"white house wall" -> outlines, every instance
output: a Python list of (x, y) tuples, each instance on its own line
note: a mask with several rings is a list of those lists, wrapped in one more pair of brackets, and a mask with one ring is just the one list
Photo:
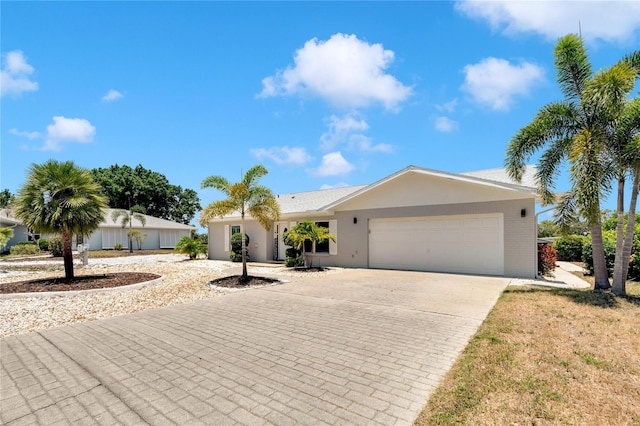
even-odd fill
[(397, 177), (392, 181), (371, 189), (364, 193), (339, 205), (339, 210), (355, 210), (393, 208), (397, 206), (426, 206), (484, 202), (531, 198), (532, 195), (518, 191), (475, 183), (465, 182), (443, 177), (427, 175), (416, 173), (408, 173)]
[[(182, 237), (191, 235), (189, 230), (174, 230), (134, 228), (140, 230), (143, 234), (147, 234), (142, 245), (142, 250), (170, 249), (175, 247), (175, 242), (179, 241)], [(128, 249), (128, 239), (127, 235), (128, 229), (116, 228), (101, 228), (90, 235), (88, 242), (89, 242), (91, 251), (95, 250), (112, 249), (114, 244), (118, 243), (122, 244), (123, 249)], [(135, 240), (132, 241), (134, 251), (139, 249)]]
[[(250, 242), (249, 241), (248, 251), (251, 261), (263, 262), (272, 260), (273, 252), (273, 229), (266, 231), (256, 220), (246, 220), (246, 226), (245, 233), (249, 236)], [(209, 224), (209, 259), (229, 260), (230, 256), (230, 248), (229, 239), (231, 235), (230, 231), (230, 227), (236, 225), (240, 226), (240, 219), (221, 222), (213, 222)], [(224, 227), (229, 227), (226, 232)]]

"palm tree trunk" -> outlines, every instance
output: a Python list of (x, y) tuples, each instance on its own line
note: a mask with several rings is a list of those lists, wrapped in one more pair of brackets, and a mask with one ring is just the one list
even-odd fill
[(615, 294), (624, 295), (626, 294), (626, 280), (628, 273), (629, 264), (633, 243), (635, 224), (635, 219), (637, 200), (640, 187), (640, 168), (634, 172), (634, 178), (632, 186), (630, 204), (628, 214), (627, 226), (622, 253), (622, 268), (619, 278), (620, 282), (616, 285), (616, 277), (614, 274), (614, 288), (613, 290)]
[(607, 290), (610, 288), (604, 250), (601, 225), (599, 221), (591, 227), (592, 241), (592, 253), (594, 265), (595, 284), (594, 289), (596, 291)]
[(245, 282), (248, 278), (246, 255), (246, 242), (245, 225), (244, 212), (242, 212), (241, 221), (241, 241), (242, 263), (242, 275), (241, 280)]
[(70, 283), (74, 278), (73, 260), (72, 253), (72, 237), (71, 233), (67, 230), (63, 230), (61, 234), (62, 243), (63, 249), (63, 256), (65, 275), (65, 280)]
[(616, 238), (616, 243), (612, 291), (616, 294), (624, 294), (625, 290), (623, 287), (624, 285), (625, 279), (621, 277), (624, 261), (623, 251), (624, 237), (624, 193), (625, 179), (624, 174), (618, 177), (617, 202), (617, 215)]

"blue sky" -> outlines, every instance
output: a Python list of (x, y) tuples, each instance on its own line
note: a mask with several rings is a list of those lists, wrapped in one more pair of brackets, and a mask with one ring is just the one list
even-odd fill
[[(261, 181), (279, 194), (338, 186), (371, 183), (411, 164), (455, 173), (502, 166), (508, 141), (545, 103), (561, 99), (553, 68), (553, 47), (558, 37), (581, 29), (595, 70), (610, 65), (640, 45), (640, 3), (636, 1), (424, 2), (17, 2), (0, 2), (2, 70), (0, 187), (16, 192), (23, 182), (29, 165), (50, 159), (71, 160), (86, 168), (139, 164), (166, 175), (171, 183), (198, 190), (203, 205), (222, 196), (213, 190), (199, 190), (204, 177), (220, 174), (235, 182), (252, 164), (264, 164), (270, 173)], [(558, 189), (567, 189), (562, 179)]]

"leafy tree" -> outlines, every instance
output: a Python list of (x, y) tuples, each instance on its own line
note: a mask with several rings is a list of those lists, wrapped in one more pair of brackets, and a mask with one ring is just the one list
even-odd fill
[(557, 211), (557, 220), (561, 225), (575, 219), (578, 215), (585, 218), (590, 228), (592, 239), (596, 291), (610, 288), (604, 254), (600, 213), (600, 199), (610, 191), (612, 174), (610, 163), (602, 160), (608, 158), (609, 134), (618, 99), (608, 95), (600, 80), (602, 73), (594, 76), (582, 39), (576, 35), (571, 34), (559, 39), (555, 48), (555, 64), (559, 86), (565, 97), (564, 101), (547, 104), (539, 111), (533, 121), (519, 131), (510, 141), (505, 162), (510, 176), (517, 181), (521, 181), (525, 164), (529, 157), (537, 151), (546, 148), (538, 163), (538, 189), (545, 203), (549, 204), (556, 201), (552, 190), (555, 179), (562, 165), (568, 162), (571, 179), (571, 192), (561, 200)]
[(148, 235), (146, 233), (142, 233), (140, 230), (136, 229), (131, 229), (133, 230), (128, 231), (127, 235), (130, 240), (132, 240), (136, 241), (138, 248), (138, 250), (141, 250), (142, 244), (143, 246), (145, 240)]
[[(283, 239), (285, 244), (301, 251), (305, 261), (305, 265), (312, 268), (313, 256), (316, 252), (316, 244), (330, 240), (334, 242), (336, 241), (336, 237), (328, 232), (330, 231), (326, 227), (318, 226), (315, 222), (306, 220), (297, 224), (284, 234)], [(309, 256), (305, 253), (304, 246), (306, 241), (310, 241), (312, 243), (311, 254), (312, 254), (311, 259), (307, 262)]]
[(538, 228), (538, 237), (540, 238), (551, 237), (555, 236), (559, 234), (558, 228), (553, 220), (544, 220), (539, 223)]
[(140, 165), (133, 168), (126, 165), (120, 166), (116, 164), (107, 168), (98, 168), (92, 170), (94, 177), (104, 188), (104, 192), (109, 199), (109, 206), (113, 208), (126, 209), (133, 205), (143, 206), (148, 215), (187, 224), (193, 219), (197, 211), (201, 208), (199, 198), (195, 190), (189, 189), (184, 189), (180, 186), (170, 184), (166, 176), (154, 171), (149, 170)]
[[(257, 220), (266, 230), (270, 230), (272, 221), (278, 220), (280, 213), (280, 207), (272, 191), (268, 188), (259, 184), (259, 180), (269, 172), (263, 165), (256, 165), (249, 169), (242, 177), (239, 183), (231, 183), (225, 178), (221, 176), (209, 176), (202, 183), (202, 188), (214, 188), (224, 193), (228, 198), (214, 202), (205, 207), (200, 218), (200, 223), (204, 228), (214, 217), (221, 217), (239, 211), (241, 218), (241, 226), (240, 233), (245, 236), (245, 214), (250, 214), (252, 218)], [(246, 245), (245, 238), (242, 238), (243, 269), (241, 280), (246, 281), (248, 277), (246, 262)]]
[(179, 253), (187, 254), (191, 260), (196, 259), (199, 254), (207, 254), (207, 246), (198, 239), (186, 236), (179, 240), (174, 250)]
[(0, 208), (6, 208), (8, 207), (14, 202), (15, 198), (13, 194), (7, 189), (3, 189), (5, 190), (0, 191)]
[(13, 229), (9, 228), (0, 228), (0, 251), (2, 251), (5, 247), (9, 240), (14, 236), (14, 232)]
[(26, 182), (19, 191), (15, 203), (15, 214), (22, 222), (24, 226), (40, 233), (56, 233), (61, 235), (63, 246), (63, 256), (66, 282), (71, 282), (74, 278), (72, 251), (72, 235), (78, 235), (87, 236), (96, 229), (103, 220), (107, 206), (107, 199), (102, 193), (100, 185), (94, 181), (91, 172), (76, 165), (71, 161), (61, 162), (50, 160), (42, 164), (34, 164), (30, 166)]
[(132, 253), (133, 249), (132, 241), (134, 234), (132, 234), (132, 223), (134, 219), (138, 221), (143, 227), (146, 225), (146, 217), (142, 214), (138, 212), (131, 210), (117, 209), (112, 211), (111, 217), (113, 221), (117, 223), (119, 220), (122, 227), (123, 228), (129, 227), (129, 232), (127, 233), (129, 246), (129, 252)]

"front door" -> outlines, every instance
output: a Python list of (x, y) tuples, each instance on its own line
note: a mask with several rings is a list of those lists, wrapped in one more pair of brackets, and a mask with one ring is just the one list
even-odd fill
[(277, 246), (278, 246), (277, 250), (278, 258), (277, 260), (284, 260), (286, 255), (286, 247), (283, 240), (283, 234), (288, 230), (289, 224), (288, 222), (278, 222), (275, 227), (277, 242)]

